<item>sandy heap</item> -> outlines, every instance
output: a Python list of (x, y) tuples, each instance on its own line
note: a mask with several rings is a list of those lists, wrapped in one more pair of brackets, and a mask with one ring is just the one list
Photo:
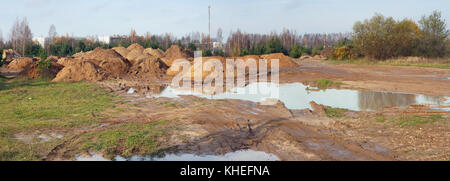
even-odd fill
[(111, 49), (104, 49), (99, 47), (91, 51), (86, 53), (83, 57), (84, 60), (88, 60), (104, 69), (110, 73), (115, 76), (120, 76), (126, 74), (130, 67), (131, 67), (131, 63), (130, 62), (115, 51)]
[(168, 48), (164, 54), (164, 56), (162, 59), (164, 63), (170, 67), (175, 60), (180, 59), (185, 59), (192, 58), (193, 56), (193, 51), (183, 50), (177, 45), (172, 45), (169, 49)]
[(55, 62), (50, 62), (50, 67), (46, 70), (40, 70), (38, 67), (39, 62), (38, 61), (34, 61), (26, 66), (23, 71), (22, 70), (19, 74), (19, 76), (22, 76), (35, 79), (36, 78), (53, 78), (65, 67)]
[(126, 56), (124, 57), (128, 60), (133, 64), (135, 64), (138, 60), (148, 57), (143, 54), (144, 49), (145, 48), (140, 45), (135, 43), (135, 44), (130, 45), (127, 49), (128, 52)]
[(70, 64), (62, 69), (56, 76), (52, 81), (55, 82), (63, 82), (84, 81), (100, 81), (105, 80), (111, 77), (112, 77), (111, 74), (104, 69), (90, 61), (80, 61), (82, 62), (74, 63)]
[(162, 50), (158, 48), (159, 49), (156, 49), (148, 48), (144, 50), (143, 53), (146, 54), (156, 57), (160, 58), (164, 56), (164, 51), (162, 51)]
[(59, 59), (58, 58), (57, 63), (64, 66), (69, 66), (69, 65), (74, 63), (78, 63), (84, 60), (80, 58), (70, 57), (63, 57)]
[(19, 57), (21, 58), (16, 58), (14, 59), (8, 64), (7, 69), (13, 71), (22, 71), (26, 68), (25, 67), (34, 62), (35, 61), (31, 58), (27, 57)]
[(157, 77), (162, 77), (165, 73), (168, 68), (168, 67), (160, 58), (152, 56), (148, 56), (144, 58), (141, 58), (135, 62), (135, 64), (131, 67), (130, 71), (130, 75), (132, 75), (142, 77), (146, 77), (150, 76)]
[(127, 50), (128, 49), (123, 47), (119, 46), (121, 47), (117, 47), (111, 48), (123, 57), (126, 57), (128, 55), (129, 51)]
[(4, 51), (3, 49), (2, 60), (4, 60), (8, 63), (12, 61), (13, 59), (21, 57), (19, 53), (12, 49), (5, 49)]
[(280, 60), (279, 61), (279, 66), (280, 68), (287, 67), (296, 67), (299, 65), (293, 61), (292, 58), (287, 56), (282, 53), (275, 53), (273, 54), (269, 54), (262, 57), (268, 61), (268, 68), (271, 67), (271, 60), (276, 59)]

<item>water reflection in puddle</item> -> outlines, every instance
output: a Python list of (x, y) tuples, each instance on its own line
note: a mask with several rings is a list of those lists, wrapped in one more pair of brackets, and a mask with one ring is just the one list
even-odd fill
[[(213, 95), (203, 94), (199, 92), (195, 92), (190, 90), (176, 90), (168, 87), (158, 94), (153, 95), (153, 97), (164, 97), (175, 98), (181, 95), (191, 95), (211, 99), (238, 99), (256, 102), (260, 102), (270, 98), (274, 98), (278, 99), (285, 104), (288, 109), (300, 109), (311, 108), (309, 104), (310, 101), (315, 101), (316, 103), (338, 108), (343, 108), (356, 111), (367, 110), (378, 110), (384, 107), (396, 106), (403, 107), (416, 104), (425, 105), (446, 106), (450, 106), (450, 101), (448, 97), (438, 97), (410, 94), (383, 92), (369, 92), (353, 90), (331, 89), (316, 91), (311, 91), (309, 87), (300, 83), (284, 84), (279, 85), (265, 82), (251, 83), (244, 88), (235, 88), (227, 92)], [(277, 92), (276, 94), (250, 93), (250, 90), (255, 90), (253, 89), (273, 92)], [(442, 108), (442, 109), (450, 111), (450, 107)]]
[[(159, 158), (155, 157), (137, 156), (133, 156), (129, 158), (125, 158), (120, 156), (116, 156), (113, 160), (120, 161), (279, 161), (280, 159), (275, 155), (259, 151), (249, 150), (242, 150), (234, 152), (228, 153), (224, 155), (206, 155), (184, 154), (168, 154), (163, 157)], [(78, 161), (107, 161), (109, 160), (103, 157), (99, 154), (94, 154), (91, 156), (80, 156), (76, 155), (75, 158)]]

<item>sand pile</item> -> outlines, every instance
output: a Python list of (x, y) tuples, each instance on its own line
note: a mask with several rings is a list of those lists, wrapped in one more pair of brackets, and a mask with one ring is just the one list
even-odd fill
[(144, 49), (141, 45), (137, 44), (132, 44), (126, 49), (129, 51), (127, 55), (124, 57), (127, 59), (133, 64), (135, 64), (138, 60), (148, 57), (143, 54)]
[(164, 57), (162, 59), (167, 66), (168, 64), (169, 68), (175, 60), (180, 59), (185, 59), (192, 58), (193, 56), (193, 52), (187, 50), (183, 50), (177, 45), (173, 45), (164, 53)]
[(129, 51), (129, 50), (126, 49), (128, 48), (120, 47), (113, 47), (115, 48), (111, 48), (123, 57), (126, 57), (128, 55)]
[[(223, 57), (218, 56), (215, 56), (211, 57), (203, 57), (202, 60), (202, 64), (196, 64), (192, 63), (191, 66), (190, 71), (187, 71), (184, 75), (183, 73), (183, 77), (189, 78), (190, 76), (191, 80), (194, 80), (195, 76), (200, 75), (200, 70), (201, 72), (201, 76), (202, 80), (206, 78), (207, 76), (211, 76), (215, 77), (220, 75), (218, 74), (222, 74), (225, 77), (224, 71), (226, 71), (226, 59)], [(222, 66), (222, 71), (216, 72), (215, 68), (213, 64), (214, 62), (210, 60), (218, 60)], [(209, 61), (211, 62), (209, 70), (206, 69), (207, 63)], [(176, 75), (175, 71), (171, 70), (174, 72), (168, 74), (172, 74), (175, 73), (175, 75)], [(216, 74), (210, 74), (212, 73), (218, 73)]]
[(76, 53), (73, 55), (71, 56), (78, 58), (83, 58), (86, 53), (84, 52), (80, 52)]
[(48, 59), (46, 60), (50, 60), (48, 61), (52, 62), (56, 63), (61, 57), (57, 56), (50, 56), (46, 58)]
[(137, 61), (131, 68), (130, 70), (130, 74), (142, 77), (145, 76), (161, 77), (165, 73), (168, 68), (168, 66), (159, 58), (152, 56), (147, 56), (146, 58), (142, 58), (138, 60)]
[(65, 57), (58, 59), (57, 63), (64, 66), (67, 66), (73, 63), (75, 63), (83, 61), (82, 59), (73, 57)]
[(19, 57), (21, 58), (16, 58), (14, 59), (8, 64), (7, 69), (11, 70), (12, 71), (22, 71), (26, 68), (25, 67), (34, 62), (35, 61), (31, 58), (27, 57)]
[(143, 53), (144, 54), (146, 54), (157, 57), (158, 58), (160, 58), (164, 56), (164, 51), (162, 51), (162, 50), (158, 48), (159, 49), (156, 49), (148, 48), (144, 50)]
[(280, 68), (285, 67), (296, 67), (299, 65), (293, 61), (292, 58), (288, 57), (281, 53), (273, 53), (275, 54), (270, 54), (266, 56), (265, 57), (268, 63), (268, 68), (271, 67), (271, 60), (276, 59), (280, 60), (279, 61), (279, 66)]
[(55, 62), (50, 62), (50, 67), (47, 69), (39, 69), (38, 66), (38, 61), (34, 61), (26, 66), (23, 71), (19, 73), (19, 76), (24, 76), (26, 77), (35, 79), (36, 78), (53, 78), (65, 67)]
[(91, 51), (86, 53), (83, 57), (84, 60), (88, 60), (104, 69), (110, 73), (115, 76), (120, 76), (126, 74), (130, 67), (131, 67), (131, 63), (130, 62), (115, 51), (111, 49), (103, 49), (99, 47)]
[(19, 53), (12, 49), (7, 49), (3, 50), (2, 56), (2, 60), (4, 60), (8, 63), (12, 61), (13, 59), (21, 57), (21, 55)]
[(78, 63), (73, 63), (63, 68), (56, 76), (52, 81), (55, 82), (63, 82), (84, 81), (99, 81), (107, 79), (111, 77), (112, 77), (111, 74), (104, 69), (97, 65), (89, 61), (82, 61)]

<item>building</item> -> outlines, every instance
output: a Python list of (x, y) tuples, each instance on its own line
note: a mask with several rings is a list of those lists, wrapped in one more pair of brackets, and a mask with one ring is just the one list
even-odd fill
[(46, 38), (44, 37), (33, 37), (32, 40), (33, 42), (37, 43), (43, 47), (45, 47), (46, 42)]

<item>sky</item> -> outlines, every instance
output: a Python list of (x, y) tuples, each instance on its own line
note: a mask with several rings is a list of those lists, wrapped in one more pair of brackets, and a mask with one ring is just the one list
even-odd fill
[(218, 28), (222, 28), (225, 36), (231, 31), (240, 30), (250, 33), (259, 33), (280, 32), (285, 28), (294, 30), (298, 33), (322, 33), (351, 32), (353, 24), (357, 21), (367, 19), (378, 13), (398, 19), (409, 18), (418, 21), (422, 15), (429, 14), (435, 10), (441, 11), (444, 19), (448, 22), (450, 18), (450, 2), (446, 0), (315, 0), (0, 0), (0, 28), (5, 39), (9, 36), (10, 29), (16, 19), (26, 17), (34, 36), (47, 36), (50, 26), (54, 24), (58, 33), (76, 36), (103, 36), (115, 34), (128, 34), (133, 27), (139, 35), (148, 32), (152, 34), (160, 34), (168, 32), (179, 37), (195, 31), (208, 33), (208, 5), (211, 4), (211, 22), (212, 36), (214, 36)]

